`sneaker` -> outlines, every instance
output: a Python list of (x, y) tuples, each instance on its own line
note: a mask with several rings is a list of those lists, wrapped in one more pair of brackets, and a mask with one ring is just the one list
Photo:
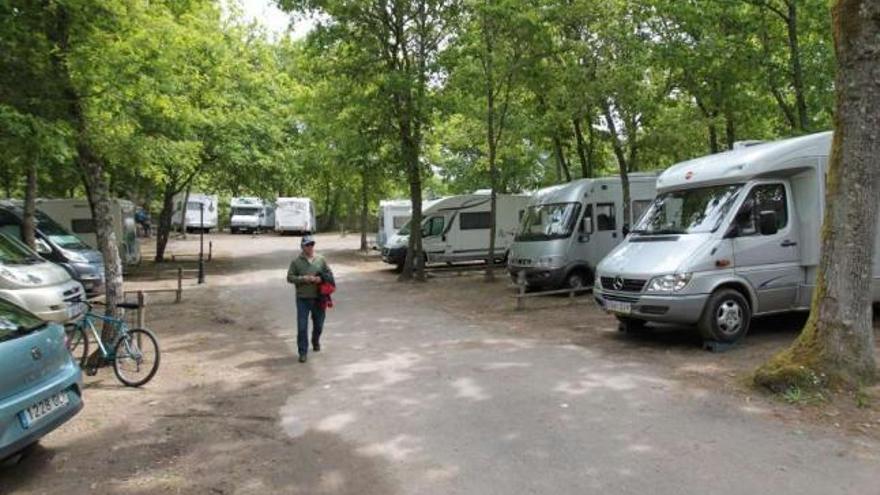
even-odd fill
[(307, 361), (307, 357), (305, 354), (301, 354), (300, 356), (299, 354), (299, 362), (302, 363), (306, 363)]
[(320, 352), (321, 348), (320, 344), (318, 343), (313, 343), (313, 351), (316, 352)]

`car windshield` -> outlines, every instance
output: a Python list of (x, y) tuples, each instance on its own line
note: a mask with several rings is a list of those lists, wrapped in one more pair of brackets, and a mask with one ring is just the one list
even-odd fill
[(260, 212), (259, 208), (253, 207), (237, 207), (233, 209), (233, 215), (250, 216), (256, 216)]
[(742, 189), (742, 184), (735, 184), (666, 192), (658, 196), (632, 232), (645, 235), (710, 233), (716, 231)]
[(573, 231), (579, 215), (581, 207), (580, 203), (560, 203), (529, 206), (525, 213), (515, 241), (538, 241), (565, 238), (569, 237)]
[(80, 239), (80, 238), (64, 229), (47, 215), (38, 209), (35, 214), (38, 229), (53, 243), (61, 248), (75, 251), (80, 250), (87, 250), (91, 248)]
[(18, 264), (30, 264), (43, 261), (35, 252), (34, 252), (17, 240), (0, 233), (0, 265), (5, 264), (13, 265)]
[(0, 299), (0, 342), (13, 339), (17, 337), (28, 333), (46, 325), (44, 321), (22, 309), (12, 304)]

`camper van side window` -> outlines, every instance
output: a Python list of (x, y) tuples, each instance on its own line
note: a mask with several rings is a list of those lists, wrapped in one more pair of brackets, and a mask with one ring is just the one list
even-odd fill
[(459, 214), (460, 230), (468, 230), (489, 229), (491, 224), (491, 217), (490, 212), (463, 212)]
[(631, 210), (632, 220), (632, 225), (636, 225), (639, 221), (643, 215), (646, 210), (650, 207), (654, 200), (633, 200)]
[(395, 229), (399, 229), (403, 227), (409, 220), (410, 216), (397, 216), (393, 217), (393, 228)]
[(776, 213), (778, 230), (782, 230), (787, 224), (787, 198), (784, 184), (768, 184), (754, 187), (740, 209), (736, 217), (737, 224), (740, 236), (757, 235), (760, 215), (763, 211), (771, 211)]
[(596, 218), (598, 231), (616, 231), (615, 206), (613, 203), (602, 203), (600, 204), (596, 204)]

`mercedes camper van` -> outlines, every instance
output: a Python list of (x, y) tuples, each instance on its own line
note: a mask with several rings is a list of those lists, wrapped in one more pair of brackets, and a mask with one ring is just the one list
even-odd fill
[(230, 231), (233, 235), (239, 232), (254, 232), (260, 230), (274, 230), (274, 208), (260, 198), (250, 197), (237, 197), (231, 199), (230, 206)]
[(411, 200), (382, 200), (379, 205), (378, 216), (378, 230), (376, 242), (377, 248), (381, 251), (386, 245), (389, 239), (395, 235), (410, 219), (412, 212)]
[[(480, 260), (485, 260), (489, 253), (490, 203), (490, 195), (482, 192), (478, 194), (461, 195), (440, 199), (423, 209), (422, 222), (423, 249), (427, 257), (426, 263), (446, 262), (450, 263)], [(495, 253), (498, 259), (505, 259), (520, 221), (530, 198), (526, 195), (511, 195), (499, 194), (496, 199), (497, 203)], [(382, 252), (384, 262), (400, 267), (404, 263), (409, 240), (409, 221), (388, 242)]]
[(629, 174), (631, 200), (630, 219), (624, 220), (621, 180), (617, 177), (582, 179), (540, 190), (533, 195), (510, 251), (507, 270), (516, 282), (523, 271), (526, 284), (532, 287), (560, 287), (579, 288), (592, 284), (596, 266), (626, 236), (626, 229), (637, 221), (655, 198), (657, 174)]
[[(820, 232), (825, 200), (825, 174), (833, 134), (826, 132), (781, 141), (750, 146), (677, 164), (657, 178), (657, 197), (629, 237), (598, 265), (595, 295), (597, 302), (620, 319), (623, 329), (635, 329), (649, 321), (697, 325), (705, 340), (731, 344), (746, 335), (752, 316), (809, 309), (820, 257)], [(873, 301), (880, 301), (880, 255), (873, 264)], [(880, 229), (874, 243), (880, 244)]]

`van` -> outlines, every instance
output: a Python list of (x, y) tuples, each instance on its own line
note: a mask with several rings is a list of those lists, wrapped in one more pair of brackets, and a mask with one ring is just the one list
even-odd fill
[(274, 229), (274, 208), (261, 199), (253, 197), (237, 197), (231, 199), (230, 208), (230, 231), (233, 235), (239, 232), (254, 232), (258, 230), (270, 230)]
[(389, 239), (395, 235), (410, 219), (412, 211), (411, 200), (381, 200), (379, 205), (378, 214), (378, 230), (376, 242), (376, 247), (380, 250), (385, 247)]
[(281, 234), (292, 233), (300, 235), (313, 234), (316, 230), (316, 218), (315, 209), (311, 199), (307, 198), (287, 197), (281, 197), (276, 199), (275, 212), (275, 230)]
[[(747, 333), (752, 318), (782, 312), (809, 310), (820, 258), (820, 234), (825, 202), (825, 178), (833, 134), (827, 132), (764, 144), (756, 144), (674, 165), (657, 178), (657, 198), (627, 239), (601, 262), (597, 271), (595, 298), (604, 309), (618, 317), (624, 330), (637, 330), (649, 322), (664, 322), (697, 326), (706, 341), (734, 343)], [(873, 301), (880, 301), (880, 255), (873, 261)], [(880, 253), (880, 228), (874, 246)]]
[[(65, 229), (80, 238), (89, 246), (94, 249), (99, 249), (94, 221), (92, 215), (92, 210), (88, 201), (84, 199), (37, 199), (36, 204), (38, 211), (42, 211)], [(110, 209), (113, 231), (116, 237), (121, 262), (127, 266), (137, 265), (141, 260), (140, 240), (137, 235), (137, 225), (135, 219), (136, 207), (131, 201), (115, 198), (110, 200)]]
[(218, 213), (219, 205), (217, 196), (197, 193), (190, 193), (185, 208), (183, 202), (186, 197), (186, 193), (178, 193), (173, 200), (172, 227), (179, 228), (185, 221), (185, 226), (187, 231), (201, 230), (207, 233), (218, 227)]
[[(481, 192), (477, 194), (453, 196), (435, 201), (423, 210), (422, 231), (422, 246), (428, 263), (450, 263), (485, 260), (489, 254), (491, 216), (490, 211), (490, 195)], [(514, 194), (498, 194), (496, 200), (496, 228), (495, 251), (496, 261), (506, 260), (518, 226), (528, 204), (529, 196)], [(390, 239), (383, 251), (383, 261), (401, 268), (405, 260), (409, 239), (409, 222)]]
[(77, 303), (86, 295), (82, 285), (71, 277), (65, 269), (44, 259), (25, 245), (11, 237), (0, 232), (0, 299), (13, 303), (26, 309), (44, 321), (67, 322), (79, 316), (83, 310), (82, 305)]
[(592, 284), (596, 267), (603, 257), (622, 241), (630, 225), (637, 221), (652, 202), (656, 193), (656, 174), (629, 174), (631, 203), (630, 218), (623, 220), (623, 194), (620, 177), (582, 179), (540, 190), (533, 194), (510, 251), (508, 270), (515, 282), (522, 272), (528, 287), (552, 288), (563, 287), (578, 289)]
[[(87, 245), (83, 240), (67, 231), (41, 210), (37, 209), (35, 213), (36, 252), (45, 259), (60, 266), (68, 272), (71, 277), (82, 284), (88, 297), (99, 296), (104, 290), (104, 282), (105, 270), (102, 255), (95, 249)], [(0, 232), (15, 240), (23, 242), (23, 233), (22, 229), (24, 212), (21, 207), (12, 202), (2, 202), (0, 206)]]

